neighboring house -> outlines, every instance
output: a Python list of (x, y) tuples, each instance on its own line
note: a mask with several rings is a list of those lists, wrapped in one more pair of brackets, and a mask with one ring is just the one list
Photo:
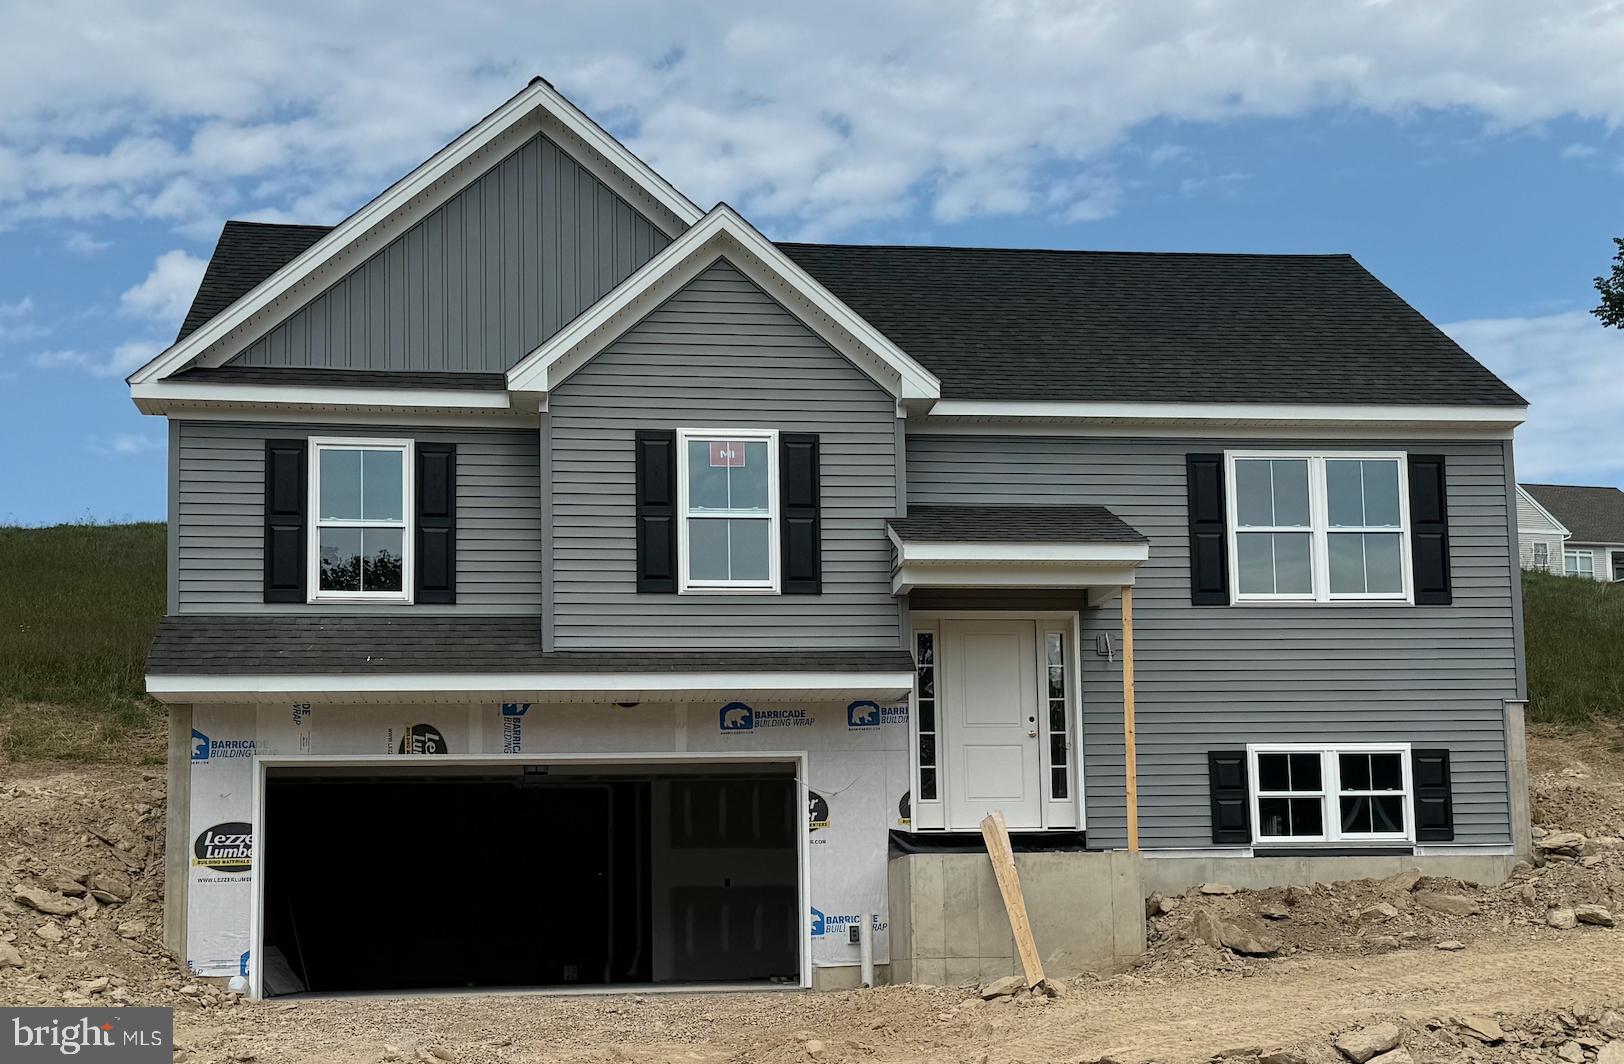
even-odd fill
[(1524, 694), (1512, 440), (1526, 403), (1347, 255), (1154, 254), (774, 244), (725, 204), (703, 212), (539, 79), (334, 229), (228, 222), (176, 343), (129, 379), (137, 407), (170, 423), (169, 605), (149, 658), (147, 689), (172, 709), (167, 939), (199, 974), (248, 976), (254, 992), (590, 983), (851, 985), (867, 928), (883, 977), (944, 983), (1013, 971), (1016, 960), (979, 829), (998, 810), (1016, 835), (1028, 909), (1052, 975), (1125, 963), (1144, 946), (1144, 895), (1213, 879), (1249, 885), (1382, 874), (1411, 865), (1483, 881), (1503, 876), (1528, 837), (1521, 717)]
[(1572, 533), (1532, 496), (1525, 485), (1517, 485), (1517, 524), (1521, 567), (1526, 570), (1534, 570), (1562, 574), (1564, 561), (1563, 546)]
[[(1617, 487), (1524, 483), (1519, 489), (1534, 504), (1535, 514), (1529, 515), (1519, 508), (1519, 538), (1525, 551), (1532, 555), (1536, 543), (1549, 542), (1548, 529), (1535, 534), (1530, 531), (1550, 522), (1565, 531), (1558, 555), (1551, 555), (1550, 571), (1608, 582), (1624, 580), (1624, 492)], [(1538, 567), (1525, 558), (1524, 567)]]

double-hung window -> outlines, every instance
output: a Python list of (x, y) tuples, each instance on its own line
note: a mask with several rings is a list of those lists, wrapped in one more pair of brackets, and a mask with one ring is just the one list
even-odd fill
[(1256, 842), (1412, 841), (1414, 836), (1412, 824), (1410, 752), (1408, 744), (1352, 744), (1330, 747), (1284, 743), (1277, 746), (1260, 745), (1248, 747)]
[(1549, 545), (1542, 541), (1537, 541), (1532, 544), (1531, 553), (1531, 559), (1533, 568), (1540, 571), (1548, 571), (1550, 567)]
[(1594, 553), (1589, 550), (1580, 550), (1564, 549), (1564, 574), (1570, 576), (1583, 576), (1589, 578), (1594, 578)]
[(779, 589), (778, 432), (771, 430), (689, 430), (678, 431), (679, 587), (683, 593), (722, 592), (776, 593)]
[(1232, 452), (1226, 457), (1233, 597), (1236, 602), (1407, 601), (1412, 593), (1408, 555), (1408, 504), (1404, 454), (1319, 454)]
[(360, 439), (311, 439), (310, 492), (312, 513), (309, 585), (313, 601), (410, 601), (412, 584), (410, 529), (412, 441)]

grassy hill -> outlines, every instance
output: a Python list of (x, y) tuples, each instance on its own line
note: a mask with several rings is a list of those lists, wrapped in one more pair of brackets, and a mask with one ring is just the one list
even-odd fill
[[(163, 711), (142, 692), (144, 658), (152, 629), (165, 610), (165, 525), (68, 525), (43, 528), (0, 527), (0, 755), (17, 760), (124, 761), (161, 762), (164, 742)], [(1580, 726), (1598, 717), (1624, 722), (1624, 587), (1534, 573), (1523, 574), (1531, 721)]]
[(1540, 573), (1524, 573), (1524, 621), (1530, 702), (1529, 720), (1563, 724), (1584, 724), (1601, 717), (1624, 722), (1624, 586)]
[(162, 762), (164, 729), (162, 709), (143, 692), (144, 659), (152, 631), (165, 609), (165, 526), (160, 523), (113, 525), (80, 524), (38, 528), (0, 527), (0, 755), (17, 760), (125, 761)]

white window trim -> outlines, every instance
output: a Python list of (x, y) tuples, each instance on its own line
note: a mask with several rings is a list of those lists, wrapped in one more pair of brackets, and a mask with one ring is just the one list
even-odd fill
[[(1413, 604), (1414, 586), (1410, 548), (1411, 523), (1408, 505), (1407, 453), (1403, 452), (1351, 451), (1246, 451), (1225, 451), (1225, 500), (1230, 596), (1231, 605), (1372, 604)], [(1309, 494), (1311, 590), (1308, 594), (1242, 593), (1240, 587), (1238, 548), (1238, 503), (1235, 474), (1237, 461), (1250, 459), (1307, 461), (1309, 468)], [(1325, 465), (1328, 460), (1390, 460), (1398, 466), (1399, 528), (1360, 526), (1329, 528)], [(1398, 593), (1330, 593), (1328, 540), (1332, 533), (1391, 532), (1399, 535), (1402, 591)], [(1247, 533), (1276, 531), (1303, 532), (1301, 527), (1268, 526), (1244, 529)]]
[[(1350, 743), (1338, 744), (1283, 743), (1279, 744), (1248, 744), (1248, 781), (1254, 843), (1286, 845), (1347, 842), (1368, 843), (1396, 842), (1413, 844), (1415, 828), (1414, 799), (1410, 743)], [(1399, 792), (1385, 791), (1342, 790), (1338, 754), (1381, 753), (1399, 755), (1402, 773), (1405, 828), (1403, 832), (1344, 833), (1341, 829), (1340, 796), (1392, 795)], [(1260, 799), (1265, 796), (1280, 796), (1304, 798), (1320, 797), (1324, 833), (1317, 836), (1268, 836), (1261, 833)], [(1259, 783), (1258, 759), (1260, 754), (1304, 754), (1319, 754), (1321, 761), (1321, 789), (1316, 792), (1262, 792)]]
[(1544, 571), (1549, 571), (1550, 565), (1550, 556), (1549, 543), (1542, 541), (1536, 541), (1531, 544), (1531, 562), (1535, 568)]
[[(1590, 549), (1577, 549), (1563, 548), (1563, 574), (1569, 576), (1581, 576), (1594, 579), (1595, 571), (1595, 552)], [(1589, 562), (1589, 571), (1585, 569), (1581, 562)], [(1574, 564), (1570, 570), (1568, 563), (1571, 558)]]
[[(415, 584), (415, 441), (408, 439), (364, 437), (310, 437), (308, 441), (307, 502), (307, 582), (309, 603), (412, 603)], [(398, 592), (320, 590), (320, 534), (323, 527), (375, 527), (371, 522), (334, 522), (324, 525), (320, 518), (320, 453), (326, 449), (352, 449), (397, 450), (402, 453), (403, 506), (402, 527), (402, 590)]]
[[(780, 593), (781, 576), (780, 524), (782, 520), (778, 460), (778, 429), (703, 428), (677, 429), (677, 504), (678, 594), (745, 594), (776, 595)], [(694, 440), (738, 440), (765, 441), (767, 445), (768, 479), (768, 579), (764, 581), (696, 581), (690, 576), (689, 531), (689, 502), (688, 443)], [(712, 512), (699, 519), (724, 519), (734, 515), (723, 512)], [(753, 520), (764, 520), (758, 513), (742, 513), (735, 516)]]

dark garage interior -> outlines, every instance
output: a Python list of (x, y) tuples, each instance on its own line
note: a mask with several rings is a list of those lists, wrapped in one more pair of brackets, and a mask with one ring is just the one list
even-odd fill
[(265, 996), (421, 989), (762, 982), (799, 982), (798, 803), (789, 765), (626, 768), (505, 765), (475, 768), (277, 769), (268, 774), (264, 802), (263, 974)]

